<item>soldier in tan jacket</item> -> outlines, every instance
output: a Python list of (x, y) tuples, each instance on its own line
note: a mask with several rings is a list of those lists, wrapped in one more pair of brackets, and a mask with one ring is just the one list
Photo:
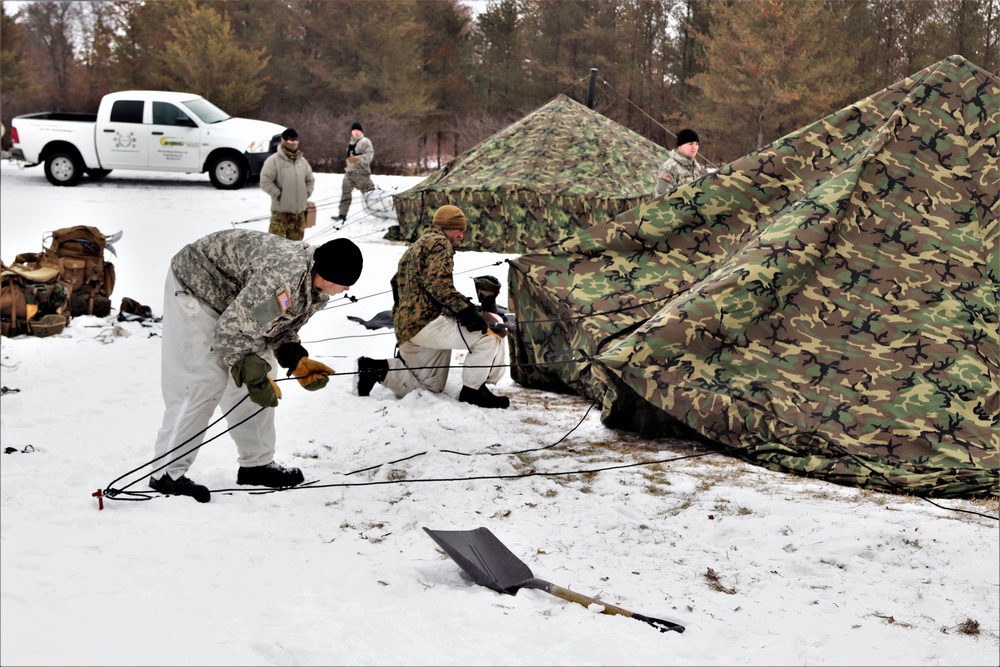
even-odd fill
[(296, 129), (288, 128), (282, 134), (278, 150), (265, 161), (260, 176), (260, 189), (271, 197), (271, 215), (269, 233), (293, 240), (302, 240), (304, 236), (307, 204), (315, 186), (315, 178), (311, 168), (300, 148), (300, 139)]

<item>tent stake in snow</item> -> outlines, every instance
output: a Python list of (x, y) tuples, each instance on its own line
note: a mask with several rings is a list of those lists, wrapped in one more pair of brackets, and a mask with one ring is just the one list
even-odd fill
[(685, 627), (676, 623), (639, 614), (574, 592), (570, 590), (534, 577), (529, 567), (520, 560), (485, 527), (467, 531), (435, 531), (424, 527), (425, 531), (475, 582), (498, 592), (513, 595), (521, 588), (539, 589), (564, 600), (587, 606), (594, 604), (603, 607), (602, 613), (627, 616), (647, 623), (663, 632), (671, 631), (683, 632)]

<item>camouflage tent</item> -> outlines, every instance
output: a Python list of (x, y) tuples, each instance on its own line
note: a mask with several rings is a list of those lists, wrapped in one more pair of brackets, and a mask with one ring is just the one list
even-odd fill
[(568, 237), (552, 247), (510, 262), (510, 303), (521, 328), (512, 345), (513, 377), (525, 386), (577, 392), (600, 401), (605, 425), (655, 435), (696, 435), (730, 448), (757, 464), (849, 485), (930, 496), (971, 496), (997, 490), (1000, 479), (1000, 353), (997, 340), (1000, 293), (1000, 79), (954, 55), (643, 206)]
[(668, 150), (564, 95), (559, 96), (458, 157), (409, 190), (395, 196), (394, 203), (400, 227), (391, 229), (389, 238), (413, 242), (441, 204), (455, 204), (465, 211), (469, 224), (464, 246), (473, 250), (514, 253), (538, 249), (596, 222), (602, 222), (643, 202), (651, 200), (655, 191), (655, 171), (667, 156)]

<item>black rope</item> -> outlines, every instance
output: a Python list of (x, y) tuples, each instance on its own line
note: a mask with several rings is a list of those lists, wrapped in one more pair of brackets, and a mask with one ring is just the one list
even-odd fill
[(453, 450), (442, 449), (441, 452), (465, 456), (480, 455), (496, 456), (517, 455), (538, 451), (546, 450), (556, 446), (565, 440), (582, 425), (593, 408), (598, 404), (595, 400), (590, 405), (584, 414), (575, 426), (558, 440), (548, 445), (516, 451), (510, 452), (495, 452), (465, 453)]
[[(123, 474), (106, 485), (102, 492), (105, 497), (110, 499), (131, 500), (150, 500), (149, 493), (159, 493), (154, 491), (144, 492), (129, 492), (128, 489), (146, 477), (146, 473), (119, 489), (114, 488), (114, 484), (127, 477), (147, 467), (177, 451), (198, 437), (206, 433), (214, 426), (223, 420), (250, 396), (246, 395), (225, 413), (196, 434), (164, 453)], [(153, 475), (196, 450), (226, 434), (231, 430), (254, 418), (265, 408), (261, 408), (236, 424), (210, 438), (150, 471), (149, 475)], [(137, 498), (116, 498), (123, 494), (138, 496)]]
[[(494, 267), (509, 261), (510, 260), (504, 259), (476, 268), (469, 269), (459, 272), (454, 272), (453, 275), (463, 275), (469, 273), (481, 271), (489, 268)], [(358, 297), (355, 297), (344, 294), (343, 296), (353, 302), (355, 302), (382, 295), (391, 294), (391, 289)], [(341, 303), (334, 303), (330, 302), (320, 312), (342, 307), (349, 304)]]
[[(233, 410), (250, 397), (246, 395), (224, 414), (197, 433), (168, 451), (124, 473), (107, 484), (101, 492), (105, 498), (127, 501), (143, 501), (151, 499), (153, 493), (163, 495), (155, 491), (136, 492), (127, 490), (147, 477), (146, 473), (119, 489), (114, 486), (118, 482), (166, 457), (184, 447), (193, 440), (204, 434), (227, 417)], [(257, 416), (264, 408), (262, 407), (249, 416), (174, 458), (151, 470), (148, 475), (153, 475), (177, 461)], [(500, 364), (471, 366), (455, 365), (412, 367), (388, 370), (395, 371), (452, 368), (493, 368)], [(336, 373), (341, 376), (358, 375), (359, 371)], [(294, 377), (285, 377), (273, 381), (278, 382), (298, 379)], [(247, 489), (234, 489), (242, 491), (252, 491)], [(540, 365), (538, 364), (517, 364), (521, 365)], [(133, 497), (119, 497), (128, 495)]]
[[(213, 490), (213, 492), (242, 492), (256, 494), (307, 489), (418, 483), (437, 483), (442, 482), (522, 479), (532, 477), (547, 477), (594, 474), (649, 465), (666, 464), (710, 455), (748, 453), (750, 449), (800, 435), (810, 435), (820, 438), (881, 478), (888, 485), (905, 494), (906, 490), (869, 465), (845, 448), (827, 437), (814, 431), (796, 432), (754, 445), (748, 445), (739, 447), (723, 446), (704, 452), (667, 458), (575, 470), (543, 471), (504, 475), (481, 475), (461, 477), (411, 479), (319, 484), (316, 479), (297, 486), (277, 489), (264, 489), (226, 488)], [(449, 454), (464, 456), (512, 456), (549, 449), (563, 442), (580, 427), (597, 403), (593, 401), (578, 423), (558, 440), (548, 445), (539, 447), (507, 452), (462, 452), (444, 449), (438, 451)], [(184, 446), (191, 438), (168, 452), (124, 474), (109, 484), (103, 491), (104, 497), (114, 500), (150, 500), (152, 492), (126, 492), (134, 498), (121, 498), (128, 488), (140, 480), (135, 480), (120, 490), (112, 488), (114, 483), (166, 456)], [(347, 476), (374, 470), (386, 465), (391, 465), (426, 455), (429, 449), (402, 458), (340, 474)], [(935, 502), (925, 496), (915, 496), (941, 509), (970, 514), (999, 522), (1000, 518), (976, 511), (950, 507)], [(259, 414), (262, 408), (239, 423), (203, 442), (199, 447), (220, 437), (232, 429)], [(198, 434), (203, 433), (223, 419), (243, 401), (239, 402), (224, 415)], [(162, 470), (176, 458), (153, 471)]]

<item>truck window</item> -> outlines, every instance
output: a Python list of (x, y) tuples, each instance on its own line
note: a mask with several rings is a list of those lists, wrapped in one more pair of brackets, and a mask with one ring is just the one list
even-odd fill
[(185, 106), (207, 124), (211, 124), (220, 122), (230, 119), (229, 115), (204, 98), (196, 98), (191, 100), (187, 100), (183, 102)]
[(174, 126), (178, 124), (178, 119), (189, 119), (188, 115), (178, 107), (170, 103), (153, 101), (153, 124)]
[(142, 124), (143, 101), (127, 100), (118, 100), (113, 103), (110, 119), (111, 122), (132, 123)]

